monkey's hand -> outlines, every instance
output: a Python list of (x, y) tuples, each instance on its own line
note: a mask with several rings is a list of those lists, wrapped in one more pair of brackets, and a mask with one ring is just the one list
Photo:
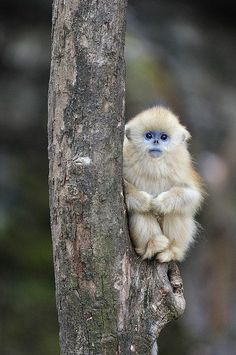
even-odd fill
[(161, 195), (156, 196), (158, 197), (152, 199), (151, 202), (151, 212), (156, 216), (162, 215), (163, 214), (161, 206), (161, 199), (157, 198)]
[(144, 191), (140, 191), (133, 185), (126, 180), (124, 180), (125, 197), (127, 208), (130, 211), (135, 211), (141, 213), (149, 212), (151, 209), (151, 202), (153, 198), (151, 195)]
[(197, 189), (190, 187), (173, 187), (167, 191), (162, 193), (152, 200), (151, 204), (151, 208), (154, 214), (159, 214), (178, 213), (183, 214), (188, 213), (192, 213), (196, 211), (200, 204), (202, 199), (201, 194)]

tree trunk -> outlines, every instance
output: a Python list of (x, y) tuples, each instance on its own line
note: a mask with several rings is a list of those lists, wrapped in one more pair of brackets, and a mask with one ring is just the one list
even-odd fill
[(53, 7), (53, 28), (51, 74), (49, 88), (49, 181), (51, 222), (54, 256), (57, 307), (59, 317), (61, 354), (111, 354), (156, 354), (155, 340), (160, 331), (167, 322), (179, 316), (184, 310), (184, 301), (181, 280), (175, 263), (158, 265), (156, 261), (142, 262), (133, 251), (128, 234), (122, 183), (122, 150), (124, 126), (124, 45), (126, 0), (55, 0)]

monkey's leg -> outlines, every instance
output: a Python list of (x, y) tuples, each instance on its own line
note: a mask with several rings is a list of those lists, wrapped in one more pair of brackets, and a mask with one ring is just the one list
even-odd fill
[(163, 251), (157, 255), (157, 259), (161, 262), (167, 262), (171, 260), (176, 260), (181, 261), (184, 257), (186, 252), (190, 245), (193, 240), (193, 237), (196, 231), (196, 226), (192, 216), (180, 215), (173, 215), (169, 214), (164, 216), (163, 223), (163, 233), (168, 237), (170, 241), (170, 245)]
[(144, 258), (142, 259), (148, 259), (152, 257), (156, 254), (166, 249), (169, 245), (169, 240), (164, 236), (162, 232), (159, 224), (157, 218), (150, 214), (146, 214), (132, 213), (129, 219), (130, 233), (136, 252)]

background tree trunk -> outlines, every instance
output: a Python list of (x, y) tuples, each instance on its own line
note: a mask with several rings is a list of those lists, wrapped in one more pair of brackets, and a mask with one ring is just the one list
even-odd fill
[(156, 354), (155, 339), (165, 324), (183, 312), (185, 306), (181, 281), (176, 264), (158, 265), (155, 261), (142, 263), (133, 251), (128, 234), (122, 184), (122, 151), (124, 124), (124, 45), (126, 0), (55, 0), (53, 7), (53, 28), (51, 74), (49, 88), (49, 171), (50, 204), (56, 287), (56, 294), (60, 328), (60, 338), (61, 354)]

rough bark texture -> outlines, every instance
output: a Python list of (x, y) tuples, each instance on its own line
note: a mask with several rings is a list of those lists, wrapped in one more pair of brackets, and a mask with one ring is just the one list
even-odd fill
[(49, 180), (51, 221), (54, 256), (57, 306), (59, 317), (61, 354), (156, 354), (155, 340), (160, 331), (167, 322), (179, 316), (184, 311), (184, 301), (181, 281), (176, 264), (159, 265), (155, 262), (142, 262), (133, 251), (128, 234), (122, 184), (122, 151), (124, 124), (124, 44), (126, 0), (55, 0), (53, 7), (53, 28), (51, 73), (49, 89)]

